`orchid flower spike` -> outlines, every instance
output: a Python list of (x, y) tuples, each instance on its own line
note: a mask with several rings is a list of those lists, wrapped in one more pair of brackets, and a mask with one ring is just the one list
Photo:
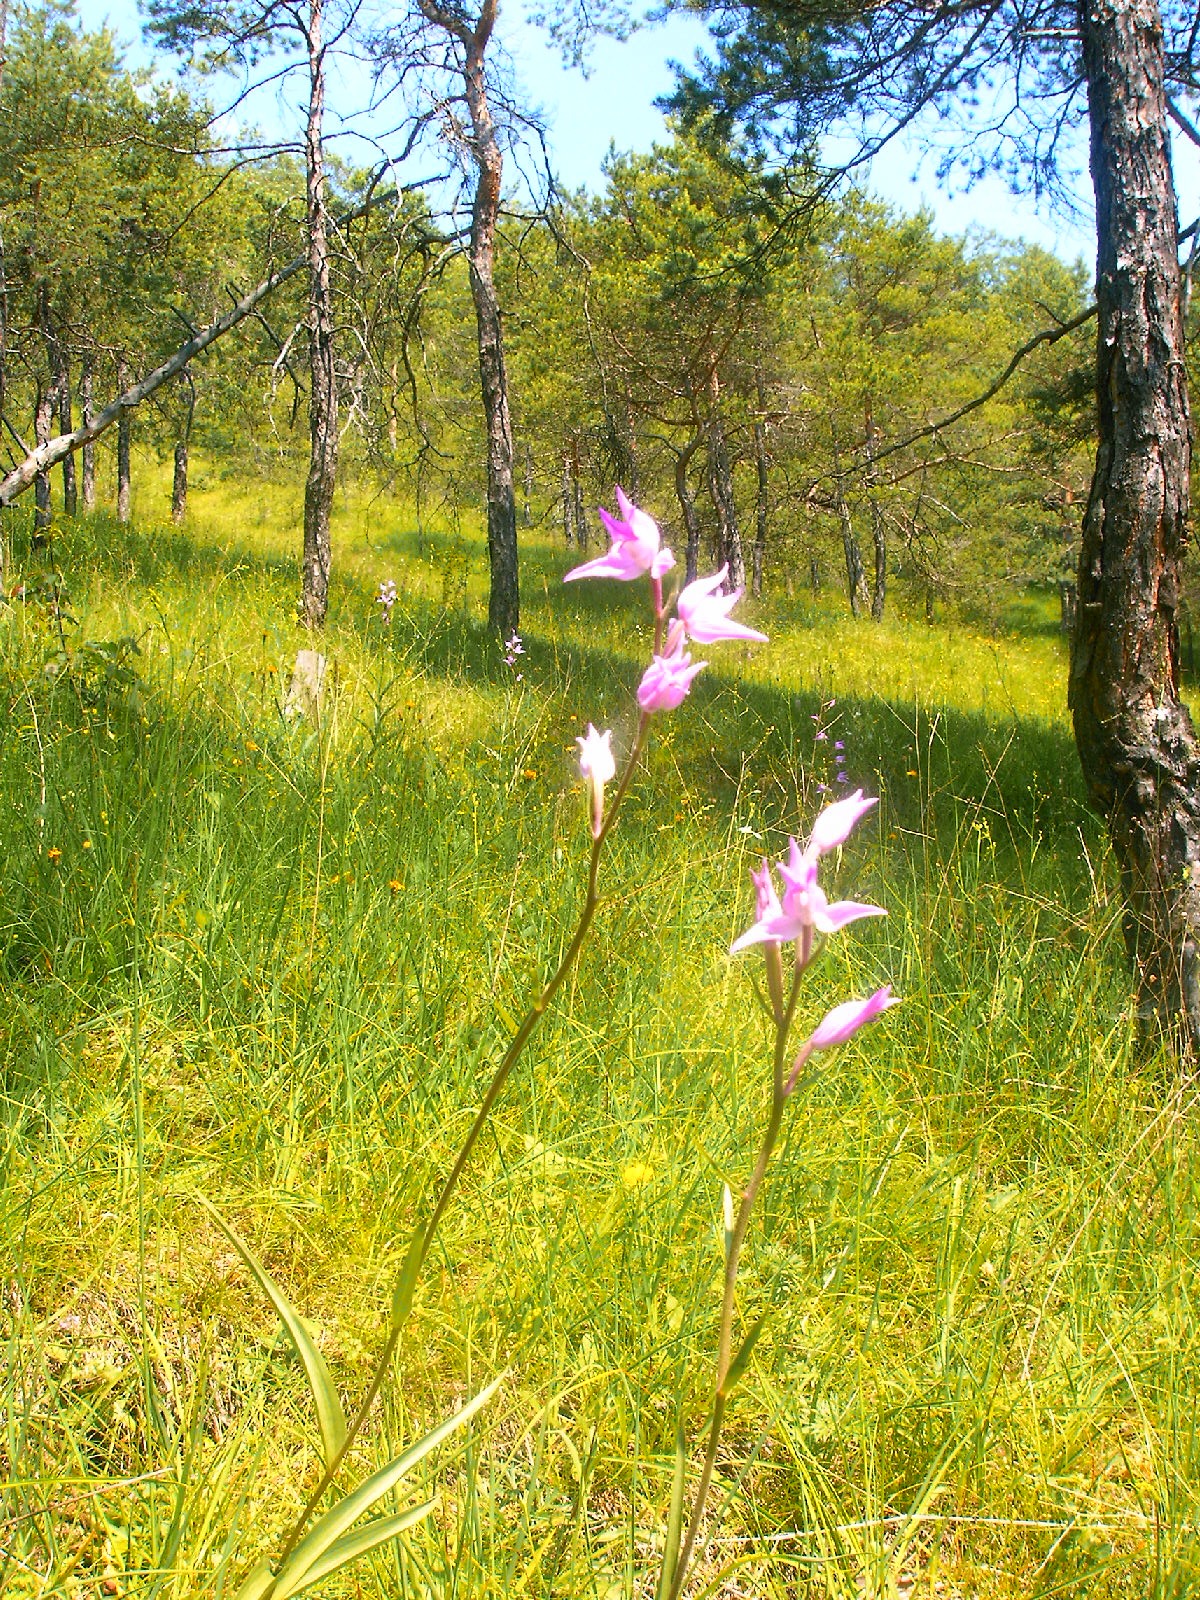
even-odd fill
[[(813, 849), (813, 840), (803, 852), (794, 838), (789, 841), (789, 858), (777, 867), (785, 889), (780, 903), (766, 862), (761, 873), (752, 874), (757, 894), (757, 921), (731, 945), (731, 955), (759, 943), (779, 943), (802, 940), (802, 960), (808, 959), (813, 932), (829, 935), (861, 918), (887, 915), (883, 908), (853, 901), (829, 902), (818, 882), (818, 851)], [(860, 815), (872, 802), (862, 802), (860, 798), (830, 805), (819, 819), (813, 836), (816, 840), (823, 818), (847, 805), (858, 805)], [(822, 837), (845, 836), (853, 825), (836, 819), (833, 829), (827, 827)]]
[(692, 680), (706, 666), (708, 662), (693, 663), (690, 656), (684, 649), (684, 640), (681, 631), (669, 644), (668, 654), (655, 654), (641, 681), (637, 693), (638, 704), (644, 713), (676, 709), (689, 692)]
[(611, 747), (611, 731), (600, 732), (589, 722), (586, 734), (577, 738), (580, 749), (580, 770), (589, 787), (592, 808), (591, 827), (593, 838), (598, 838), (603, 825), (604, 793), (605, 784), (615, 776), (616, 766)]
[(696, 642), (705, 644), (729, 640), (767, 642), (767, 635), (730, 620), (729, 613), (742, 597), (744, 590), (739, 589), (727, 595), (722, 592), (722, 586), (729, 570), (727, 562), (719, 572), (707, 578), (697, 579), (683, 588), (677, 602), (678, 617), (683, 621), (689, 637)]
[(672, 552), (661, 544), (661, 534), (656, 522), (628, 499), (621, 487), (617, 485), (616, 492), (621, 516), (617, 518), (603, 508), (599, 508), (599, 515), (613, 542), (607, 554), (574, 568), (565, 575), (564, 582), (593, 577), (607, 577), (628, 581), (649, 574), (652, 579), (659, 580), (675, 565)]

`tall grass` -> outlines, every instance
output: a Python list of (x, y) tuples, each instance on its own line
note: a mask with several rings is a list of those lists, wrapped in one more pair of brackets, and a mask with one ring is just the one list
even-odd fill
[[(831, 949), (812, 980), (812, 1009), (892, 979), (906, 1004), (830, 1060), (773, 1169), (742, 1271), (742, 1313), (775, 1307), (733, 1411), (694, 1591), (762, 1595), (1189, 1595), (1199, 1582), (1195, 1263), (1199, 1209), (1192, 1087), (1136, 1046), (1106, 858), (1077, 783), (1054, 637), (851, 625), (822, 605), (779, 598), (761, 609), (771, 648), (720, 659), (657, 736), (613, 842), (594, 942), (509, 1087), (424, 1276), (396, 1384), (356, 1450), (366, 1465), (504, 1369), (507, 1384), (464, 1450), (428, 1467), (435, 1518), (322, 1590), (332, 1595), (633, 1597), (647, 1592), (665, 1522), (678, 1413), (692, 1439), (703, 1427), (721, 1268), (720, 1187), (742, 1180), (766, 1094), (769, 1039), (744, 968), (724, 954), (751, 914), (745, 868), (805, 827), (830, 772), (818, 725), (844, 741), (849, 779), (881, 795), (878, 824), (846, 848), (840, 890), (889, 906), (890, 919)], [(94, 519), (60, 531), (54, 555), (70, 592), (69, 670), (45, 673), (60, 644), (44, 606), (0, 613), (4, 878), (0, 881), (3, 1415), (0, 1586), (7, 1595), (228, 1595), (246, 1560), (295, 1514), (316, 1474), (304, 1377), (235, 1254), (192, 1196), (222, 1207), (307, 1317), (349, 1391), (366, 1381), (403, 1240), (454, 1151), (512, 1021), (568, 936), (581, 889), (585, 828), (573, 737), (590, 719), (624, 737), (647, 626), (620, 585), (559, 590), (562, 554), (535, 532), (526, 539), (520, 678), (478, 625), (484, 555), (471, 530), (415, 533), (380, 503), (343, 506), (328, 653), (336, 680), (319, 727), (279, 712), (296, 636), (286, 499), (213, 485), (184, 531)], [(389, 629), (371, 610), (382, 577), (402, 589)]]

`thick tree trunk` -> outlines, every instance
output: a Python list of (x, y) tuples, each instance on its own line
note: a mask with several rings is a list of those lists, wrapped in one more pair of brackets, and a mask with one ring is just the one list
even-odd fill
[(727, 587), (731, 590), (743, 588), (745, 583), (745, 564), (733, 490), (732, 475), (720, 404), (719, 378), (714, 363), (709, 378), (709, 411), (707, 423), (707, 472), (710, 495), (716, 512), (718, 535), (716, 558), (718, 566), (728, 565)]
[(1126, 945), (1137, 970), (1142, 1016), (1180, 1030), (1200, 1046), (1200, 751), (1188, 712), (1180, 703), (1177, 616), (1187, 521), (1190, 445), (1174, 197), (1166, 130), (1161, 20), (1154, 0), (1082, 0), (1078, 12), (1089, 103), (1092, 177), (1096, 196), (1098, 327), (1097, 359), (1098, 451), (1084, 522), (1069, 698), (1083, 771), (1093, 802), (1105, 817), (1126, 892)]
[(338, 462), (338, 400), (335, 363), (323, 141), (323, 118), (325, 85), (322, 0), (309, 0), (307, 38), (310, 90), (305, 136), (306, 170), (306, 213), (309, 291), (310, 457), (305, 489), (300, 621), (309, 629), (320, 629), (326, 620), (331, 562), (331, 517)]
[[(118, 422), (117, 461), (117, 515), (119, 523), (126, 523), (130, 520), (131, 502), (130, 461), (132, 415), (131, 408), (124, 408), (121, 413)], [(129, 371), (123, 360), (119, 365), (118, 380), (123, 393), (129, 383)]]
[[(90, 439), (82, 446), (81, 459), (80, 489), (83, 510), (87, 513), (94, 511), (96, 503), (95, 476), (95, 445)], [(83, 359), (80, 382), (81, 423), (86, 430), (94, 420), (93, 359), (89, 352)]]
[(489, 626), (505, 638), (519, 629), (519, 584), (514, 476), (514, 456), (500, 307), (494, 279), (495, 234), (501, 198), (502, 153), (489, 106), (484, 58), (496, 17), (495, 0), (484, 0), (475, 32), (465, 34), (464, 84), (472, 129), (472, 153), (478, 167), (468, 259), (469, 280), (476, 314), (479, 364), (486, 435), (488, 549), (490, 567)]

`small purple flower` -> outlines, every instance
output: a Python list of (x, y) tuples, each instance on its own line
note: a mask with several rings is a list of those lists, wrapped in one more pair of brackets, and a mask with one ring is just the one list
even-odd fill
[(692, 680), (706, 666), (708, 662), (693, 663), (689, 654), (685, 651), (682, 629), (672, 628), (672, 637), (668, 639), (668, 652), (663, 655), (654, 654), (650, 665), (645, 671), (637, 692), (638, 703), (644, 713), (676, 709), (689, 692)]
[(514, 631), (510, 638), (504, 642), (505, 653), (504, 658), (505, 664), (511, 668), (516, 665), (518, 657), (526, 653), (519, 634)]
[(607, 577), (628, 581), (649, 574), (652, 579), (659, 580), (674, 566), (674, 558), (670, 550), (661, 545), (661, 533), (655, 521), (631, 502), (619, 485), (616, 490), (621, 517), (617, 518), (599, 507), (599, 515), (612, 540), (611, 547), (605, 555), (572, 569), (564, 577), (565, 582), (592, 577)]
[(705, 644), (730, 640), (767, 642), (767, 635), (731, 620), (729, 614), (745, 592), (741, 588), (728, 596), (720, 591), (728, 572), (727, 562), (716, 575), (692, 581), (681, 591), (677, 604), (677, 615), (684, 624), (690, 640)]

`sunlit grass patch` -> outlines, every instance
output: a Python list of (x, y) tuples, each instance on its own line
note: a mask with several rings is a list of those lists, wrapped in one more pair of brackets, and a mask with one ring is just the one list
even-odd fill
[[(597, 934), (506, 1094), (424, 1277), (398, 1383), (360, 1446), (366, 1465), (506, 1369), (505, 1391), (465, 1454), (429, 1468), (432, 1519), (328, 1593), (643, 1595), (666, 1518), (677, 1404), (692, 1438), (703, 1426), (721, 1260), (720, 1186), (740, 1183), (763, 1102), (767, 1034), (743, 963), (725, 954), (752, 910), (746, 870), (808, 826), (840, 739), (848, 783), (882, 795), (877, 818), (846, 846), (829, 888), (888, 906), (889, 918), (823, 958), (805, 1013), (893, 980), (905, 1004), (829, 1060), (787, 1133), (744, 1273), (745, 1310), (773, 1306), (724, 1449), (696, 1592), (728, 1569), (729, 1594), (1186, 1594), (1196, 1578), (1197, 1216), (1193, 1091), (1137, 1045), (1106, 858), (1075, 773), (1056, 640), (894, 622), (877, 629), (779, 595), (758, 611), (773, 645), (722, 656), (656, 736), (605, 865)], [(342, 509), (321, 726), (281, 713), (295, 648), (295, 492), (214, 484), (182, 531), (97, 520), (60, 533), (55, 552), (70, 598), (69, 644), (135, 639), (129, 678), (100, 653), (47, 677), (57, 630), (44, 605), (4, 611), (0, 757), (6, 800), (0, 893), (3, 1398), (0, 1585), (13, 1594), (209, 1594), (241, 1573), (234, 1555), (282, 1528), (313, 1480), (313, 1424), (302, 1376), (238, 1259), (191, 1197), (219, 1205), (303, 1310), (348, 1393), (362, 1388), (406, 1233), (454, 1151), (498, 1051), (573, 924), (585, 827), (574, 740), (590, 719), (629, 739), (629, 703), (649, 625), (622, 585), (560, 590), (565, 553), (541, 535), (526, 539), (524, 657), (513, 671), (479, 624), (483, 546), (470, 526), (439, 533), (364, 495)], [(386, 628), (372, 599), (388, 575), (402, 592)]]

